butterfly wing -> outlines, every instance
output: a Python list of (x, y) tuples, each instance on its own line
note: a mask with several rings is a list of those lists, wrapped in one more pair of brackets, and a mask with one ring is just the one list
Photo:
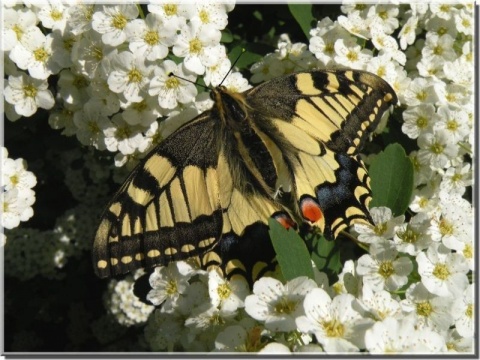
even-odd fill
[(284, 156), (284, 160), (290, 170), (297, 212), (305, 220), (320, 227), (326, 236), (337, 237), (340, 231), (354, 223), (361, 222), (372, 223), (368, 210), (368, 204), (371, 198), (369, 179), (365, 167), (357, 155), (368, 137), (378, 124), (384, 112), (397, 101), (394, 91), (384, 80), (367, 72), (352, 70), (316, 71), (299, 73), (275, 79), (250, 90), (246, 95), (249, 106), (258, 113), (252, 117), (262, 120), (255, 122), (264, 132), (268, 132), (280, 148)]
[[(257, 192), (240, 189), (236, 185), (228, 160), (219, 140), (223, 138), (219, 129), (219, 121), (208, 112), (179, 129), (158, 146), (136, 167), (108, 205), (103, 215), (94, 239), (93, 256), (95, 271), (99, 278), (126, 273), (142, 267), (149, 268), (160, 265), (165, 265), (172, 261), (196, 258), (203, 268), (219, 267), (227, 277), (241, 275), (251, 281), (272, 268), (273, 250), (268, 235), (267, 221), (270, 216), (283, 210), (279, 205)], [(251, 257), (251, 251), (255, 251), (255, 256)]]
[(190, 123), (180, 129), (156, 148), (136, 167), (108, 205), (103, 215), (94, 239), (93, 250), (95, 270), (98, 276), (103, 277), (125, 273), (141, 267), (149, 267), (187, 258), (213, 246), (221, 234), (222, 222), (222, 213), (218, 199), (218, 186), (216, 167), (218, 154), (214, 150), (210, 151), (215, 143), (215, 132), (214, 125), (206, 115)]

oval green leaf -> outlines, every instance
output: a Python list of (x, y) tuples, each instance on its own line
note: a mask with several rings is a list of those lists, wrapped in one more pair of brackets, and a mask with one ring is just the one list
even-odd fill
[(279, 266), (284, 277), (287, 281), (300, 276), (306, 276), (314, 280), (313, 268), (312, 268), (310, 255), (303, 239), (299, 236), (297, 232), (292, 229), (287, 230), (276, 220), (270, 217), (269, 222), (269, 234), (276, 253), (276, 256)]
[(404, 214), (410, 203), (413, 191), (413, 177), (414, 171), (412, 162), (401, 145), (397, 144), (389, 144), (383, 152), (379, 153), (372, 161), (369, 170), (369, 174), (371, 178), (371, 185), (373, 198), (369, 207), (374, 207), (385, 206), (391, 209), (394, 216), (398, 216)]
[(310, 30), (312, 29), (312, 25), (315, 20), (312, 14), (312, 4), (289, 4), (288, 6), (290, 12), (300, 26), (308, 40), (310, 37)]

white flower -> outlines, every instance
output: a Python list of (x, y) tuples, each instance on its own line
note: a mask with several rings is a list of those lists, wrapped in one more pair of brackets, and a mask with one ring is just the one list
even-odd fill
[(430, 229), (430, 233), (434, 241), (442, 241), (448, 248), (452, 249), (456, 244), (469, 242), (473, 237), (473, 217), (471, 204), (466, 200), (457, 195), (450, 193), (443, 195), (443, 192), (440, 197), (440, 205), (441, 213), (434, 217), (432, 221), (432, 225)]
[(291, 354), (291, 352), (289, 348), (285, 345), (281, 343), (275, 342), (271, 342), (273, 343), (269, 343), (259, 351), (259, 354)]
[(112, 152), (120, 151), (122, 154), (127, 155), (133, 154), (137, 149), (141, 148), (145, 140), (142, 132), (144, 128), (140, 126), (133, 126), (125, 122), (121, 114), (117, 113), (112, 117), (110, 126), (106, 127), (103, 131), (105, 137), (104, 141), (107, 149)]
[(371, 51), (367, 49), (363, 49), (355, 43), (345, 42), (344, 39), (338, 39), (334, 45), (335, 52), (336, 54), (334, 58), (335, 62), (350, 68), (363, 70), (361, 69), (365, 69), (368, 62), (372, 57)]
[(391, 36), (387, 35), (382, 32), (372, 31), (372, 42), (376, 48), (376, 49), (380, 50), (380, 57), (387, 59), (392, 59), (400, 64), (405, 65), (406, 61), (406, 57), (405, 53), (399, 50), (397, 41)]
[(91, 95), (87, 92), (89, 89), (89, 79), (85, 78), (83, 75), (74, 73), (67, 69), (61, 71), (58, 82), (58, 86), (59, 88), (58, 93), (62, 98), (65, 103), (73, 105), (78, 108), (82, 106), (87, 102)]
[(68, 8), (68, 12), (69, 16), (68, 24), (71, 32), (75, 35), (79, 35), (86, 32), (92, 28), (92, 23), (91, 21), (93, 16), (95, 5), (93, 4), (84, 4), (80, 3), (72, 6)]
[(434, 131), (445, 131), (449, 136), (451, 142), (456, 143), (460, 141), (464, 141), (470, 132), (469, 123), (469, 117), (467, 112), (461, 109), (455, 108), (451, 106), (440, 106), (437, 110), (438, 118), (434, 125)]
[(229, 352), (256, 352), (264, 346), (264, 341), (262, 341), (262, 335), (263, 327), (256, 324), (252, 318), (244, 318), (238, 324), (229, 326), (218, 334), (215, 340), (215, 347), (216, 351)]
[(332, 287), (335, 294), (341, 294), (348, 293), (358, 297), (359, 293), (359, 290), (361, 282), (356, 273), (355, 264), (352, 260), (347, 260), (343, 265), (342, 272), (338, 276), (338, 280)]
[(35, 26), (37, 22), (37, 18), (35, 13), (29, 9), (23, 8), (16, 10), (3, 8), (2, 25), (2, 42), (1, 47), (3, 51), (11, 51), (16, 45), (22, 41), (23, 35), (33, 30), (41, 33), (40, 29)]
[[(440, 79), (444, 77), (443, 69), (445, 62), (441, 59), (437, 57), (432, 58), (430, 57), (422, 57), (422, 59), (417, 63), (417, 67), (419, 75), (426, 78), (430, 78), (434, 80)], [(436, 83), (440, 85), (444, 85), (440, 82)], [(437, 91), (438, 93), (438, 88)]]
[(163, 311), (172, 312), (175, 308), (181, 294), (185, 293), (188, 285), (188, 281), (193, 274), (193, 269), (190, 265), (183, 261), (171, 262), (168, 266), (156, 267), (148, 280), (152, 288), (147, 295), (147, 299), (153, 304), (157, 306), (163, 304), (162, 307)]
[(165, 58), (169, 52), (168, 48), (174, 44), (176, 36), (175, 28), (163, 26), (164, 25), (159, 14), (148, 13), (144, 21), (143, 19), (136, 19), (130, 22), (126, 27), (127, 35), (127, 40), (129, 43), (129, 49), (138, 57), (145, 57), (147, 60), (152, 61)]
[(456, 59), (456, 54), (453, 47), (454, 42), (454, 38), (448, 34), (445, 34), (440, 36), (436, 34), (429, 34), (426, 38), (425, 46), (422, 50), (422, 55), (426, 58), (432, 61), (436, 59), (443, 61), (452, 61)]
[(135, 102), (139, 102), (143, 100), (143, 95), (141, 91), (146, 89), (150, 81), (150, 75), (154, 67), (150, 66), (145, 66), (144, 59), (128, 51), (124, 51), (113, 56), (111, 63), (112, 66), (108, 81), (109, 88), (116, 93), (122, 93), (128, 101)]
[(160, 114), (158, 110), (159, 106), (156, 98), (148, 97), (140, 102), (132, 102), (127, 105), (122, 113), (122, 117), (128, 124), (133, 125), (140, 125), (144, 127), (150, 127), (150, 125), (156, 121)]
[(396, 249), (400, 252), (406, 253), (412, 256), (415, 256), (430, 245), (432, 241), (429, 230), (430, 224), (430, 217), (425, 213), (418, 213), (410, 219), (410, 221), (395, 228), (394, 242)]
[(470, 13), (464, 9), (461, 9), (459, 12), (454, 15), (455, 22), (457, 30), (465, 35), (472, 35), (474, 26), (473, 27), (474, 22), (474, 18), (472, 13)]
[(228, 22), (228, 18), (225, 6), (221, 3), (209, 3), (196, 3), (196, 13), (190, 19), (191, 22), (197, 22), (201, 25), (209, 25), (213, 26), (216, 30), (223, 30), (227, 26)]
[(354, 296), (347, 294), (342, 294), (337, 296), (332, 300), (324, 290), (315, 288), (306, 295), (304, 302), (305, 316), (300, 316), (295, 320), (299, 330), (305, 333), (313, 333), (319, 342), (327, 353), (334, 353), (355, 352), (364, 347), (364, 334), (368, 327), (370, 327), (373, 321), (362, 316), (356, 309)]
[(242, 74), (239, 72), (235, 72), (228, 75), (228, 76), (223, 83), (223, 84), (226, 88), (232, 92), (236, 93), (240, 93), (245, 91), (251, 88), (251, 86), (248, 82), (248, 80), (244, 78)]
[(102, 34), (102, 41), (106, 44), (113, 46), (117, 46), (123, 43), (126, 39), (126, 26), (129, 20), (137, 18), (139, 14), (137, 5), (131, 4), (126, 4), (122, 5), (103, 5), (101, 11), (97, 11), (93, 14), (92, 27), (94, 30)]
[(53, 60), (52, 55), (54, 50), (52, 47), (53, 37), (50, 33), (46, 36), (41, 33), (36, 26), (27, 30), (29, 31), (22, 36), (22, 44), (17, 44), (11, 51), (9, 55), (11, 60), (15, 62), (20, 69), (27, 70), (32, 77), (38, 79), (45, 80), (52, 74), (57, 74), (61, 67)]
[(474, 75), (474, 67), (473, 60), (474, 58), (472, 50), (472, 42), (466, 42), (462, 48), (462, 56), (461, 56), (452, 62), (445, 62), (443, 70), (447, 79), (453, 81), (457, 84), (463, 84), (469, 86), (471, 86)]
[(448, 20), (452, 18), (454, 14), (455, 14), (459, 11), (458, 10), (455, 6), (455, 4), (446, 3), (442, 3), (438, 2), (439, 3), (433, 3), (429, 4), (430, 9), (431, 13), (438, 17), (442, 19)]
[(37, 15), (39, 19), (42, 23), (43, 27), (54, 30), (64, 31), (69, 17), (68, 10), (62, 2), (57, 0), (49, 0), (48, 3), (42, 4), (41, 8)]
[(232, 311), (220, 309), (207, 303), (205, 303), (192, 310), (190, 316), (186, 319), (185, 324), (187, 326), (195, 333), (205, 332), (205, 336), (210, 340), (214, 340), (220, 330), (232, 323), (234, 318), (237, 313), (236, 311)]
[(359, 302), (361, 306), (372, 315), (375, 320), (382, 320), (389, 317), (400, 318), (402, 314), (400, 303), (397, 300), (393, 299), (391, 294), (387, 291), (383, 290), (379, 291), (375, 291), (369, 286), (365, 284), (362, 290), (362, 296)]
[(26, 162), (21, 158), (15, 160), (8, 158), (5, 156), (2, 160), (2, 171), (1, 175), (2, 177), (2, 181), (1, 185), (4, 191), (9, 191), (12, 189), (18, 189), (20, 196), (25, 190), (30, 196), (30, 189), (36, 185), (37, 181), (35, 175), (31, 172), (26, 170)]
[(223, 49), (223, 54), (219, 55), (217, 59), (213, 65), (206, 67), (205, 74), (203, 78), (206, 85), (209, 86), (217, 86), (221, 84), (222, 80), (224, 80), (228, 73), (231, 69), (231, 63), (227, 56), (225, 52), (225, 48), (220, 48)]
[[(71, 57), (75, 65), (76, 69), (84, 75), (93, 80), (98, 79), (101, 70), (102, 71), (107, 74), (110, 72), (110, 66), (107, 59), (110, 53), (116, 54), (113, 47), (104, 44), (101, 39), (101, 35), (94, 31), (88, 31), (82, 35), (82, 38), (73, 45)], [(102, 69), (101, 65), (105, 66), (106, 68)]]
[[(413, 212), (420, 213), (424, 213), (430, 216), (434, 216), (439, 210), (438, 207), (439, 199), (436, 195), (437, 189), (441, 180), (441, 178), (437, 171), (433, 171), (427, 172), (423, 176), (429, 175), (425, 182), (421, 182), (427, 185), (419, 189), (414, 189), (413, 194), (413, 198), (410, 203), (409, 207)], [(417, 159), (423, 163), (423, 162), (428, 160), (428, 158), (424, 157), (421, 159)]]
[[(90, 96), (88, 102), (83, 106), (90, 106), (97, 107), (101, 115), (108, 116), (112, 115), (116, 113), (120, 110), (120, 102), (119, 95), (110, 90), (108, 84), (107, 79), (102, 77), (97, 77), (99, 78), (92, 79), (88, 88)], [(133, 106), (131, 102), (128, 106)]]
[(76, 135), (78, 140), (83, 144), (88, 146), (92, 145), (99, 150), (106, 150), (105, 141), (103, 130), (111, 126), (111, 124), (107, 116), (101, 114), (101, 108), (96, 107), (94, 103), (86, 103), (82, 110), (75, 112), (73, 119), (75, 125), (78, 129)]
[(250, 79), (252, 83), (258, 83), (264, 81), (266, 81), (284, 74), (284, 63), (278, 58), (277, 54), (273, 53), (269, 53), (257, 63), (253, 64), (250, 70), (253, 75)]
[(455, 83), (443, 83), (446, 85), (438, 92), (439, 100), (438, 104), (442, 105), (446, 104), (451, 106), (452, 109), (459, 109), (463, 107), (465, 112), (470, 112), (472, 108), (471, 107), (471, 88), (463, 84)]
[(447, 167), (450, 161), (458, 155), (458, 148), (449, 133), (445, 130), (439, 130), (432, 133), (425, 133), (420, 135), (417, 141), (420, 148), (418, 152), (419, 160), (425, 163), (429, 163), (433, 169), (441, 169)]
[(407, 45), (411, 45), (415, 42), (417, 26), (418, 26), (418, 17), (414, 16), (411, 16), (403, 26), (398, 35), (400, 39), (400, 45), (401, 49), (405, 50), (407, 47)]
[(405, 217), (403, 215), (393, 218), (392, 215), (392, 211), (386, 207), (375, 207), (369, 210), (375, 225), (376, 226), (360, 224), (354, 224), (355, 231), (359, 233), (358, 240), (361, 242), (369, 244), (374, 243), (381, 242), (392, 238), (394, 234), (394, 228), (403, 223)]
[(288, 331), (295, 330), (295, 319), (303, 313), (302, 303), (305, 296), (308, 292), (316, 286), (314, 281), (305, 277), (300, 277), (289, 281), (284, 285), (277, 279), (267, 277), (263, 277), (256, 282), (253, 287), (253, 294), (246, 297), (245, 302), (245, 311), (252, 317), (257, 320), (265, 322), (265, 328), (275, 331)]
[(444, 337), (428, 328), (419, 330), (415, 327), (415, 323), (410, 318), (396, 319), (389, 317), (380, 322), (376, 322), (371, 329), (366, 330), (365, 339), (366, 349), (372, 354), (398, 354), (402, 356), (406, 354), (425, 354), (440, 353), (444, 352), (446, 347)]
[(399, 23), (398, 18), (399, 9), (398, 5), (379, 4), (379, 5), (370, 6), (367, 16), (371, 27), (378, 31), (384, 32), (386, 34), (391, 34), (399, 27)]
[(213, 305), (225, 310), (234, 311), (238, 308), (243, 307), (245, 298), (248, 295), (249, 291), (248, 283), (242, 278), (232, 278), (231, 280), (227, 280), (220, 276), (218, 272), (214, 270), (209, 271), (208, 278), (209, 294)]
[(433, 104), (421, 104), (416, 106), (409, 106), (402, 114), (404, 121), (402, 125), (402, 132), (412, 139), (416, 139), (420, 134), (432, 131), (433, 126), (438, 118), (435, 112), (435, 108)]
[[(172, 60), (165, 60), (160, 66), (155, 68), (155, 76), (151, 79), (148, 93), (153, 96), (158, 96), (158, 102), (161, 107), (167, 109), (173, 109), (177, 106), (179, 102), (183, 104), (192, 102), (197, 94), (196, 86), (191, 82), (195, 82), (195, 77), (184, 70), (183, 64), (176, 65)], [(172, 75), (177, 75), (177, 77)]]
[(439, 17), (435, 16), (428, 19), (423, 27), (427, 30), (428, 37), (434, 34), (440, 36), (446, 34), (450, 35), (452, 38), (456, 38), (458, 32), (456, 28), (455, 23), (453, 17), (447, 20)]
[(430, 80), (418, 77), (411, 81), (408, 88), (404, 92), (403, 96), (407, 105), (414, 106), (429, 103), (435, 103), (438, 99), (435, 92), (434, 82)]
[(186, 19), (190, 19), (195, 12), (196, 7), (194, 4), (184, 3), (180, 1), (160, 2), (153, 1), (148, 5), (148, 9), (150, 13), (158, 14), (161, 18), (162, 22), (168, 27), (174, 28), (175, 30), (179, 29), (186, 23)]
[(134, 276), (129, 275), (123, 280), (113, 280), (109, 283), (109, 287), (107, 297), (105, 298), (106, 306), (119, 323), (125, 326), (130, 326), (145, 323), (147, 320), (150, 314), (155, 308), (140, 301), (133, 293), (133, 288), (135, 281)]
[(432, 293), (441, 296), (454, 296), (460, 292), (463, 292), (468, 285), (468, 279), (466, 274), (469, 270), (468, 265), (463, 255), (457, 253), (453, 253), (442, 244), (437, 243), (433, 243), (426, 252), (422, 252), (417, 255), (416, 259), (418, 266), (418, 272), (421, 277), (422, 284)]
[(32, 115), (37, 111), (38, 107), (46, 109), (51, 109), (55, 103), (53, 96), (48, 89), (48, 82), (45, 80), (36, 79), (20, 72), (18, 76), (10, 75), (4, 92), (5, 100), (14, 106), (17, 114), (28, 117)]
[(372, 58), (367, 64), (365, 69), (370, 72), (377, 75), (385, 80), (389, 83), (392, 84), (395, 80), (397, 76), (397, 69), (396, 64), (392, 60), (390, 54), (386, 53), (382, 51), (382, 55)]
[(459, 335), (456, 329), (449, 329), (445, 338), (447, 349), (449, 353), (469, 353), (474, 354), (474, 338), (470, 337), (466, 338)]
[(11, 229), (18, 227), (21, 221), (28, 221), (33, 215), (33, 210), (31, 207), (35, 201), (35, 194), (31, 189), (30, 191), (24, 190), (20, 196), (18, 189), (15, 188), (5, 192), (0, 192), (0, 209), (2, 209), (0, 213), (1, 223), (2, 228)]
[(214, 28), (210, 25), (201, 26), (199, 23), (190, 23), (182, 27), (172, 50), (175, 55), (184, 58), (184, 64), (187, 69), (199, 75), (203, 74), (205, 71), (205, 67), (215, 64), (216, 56), (219, 52), (214, 48), (222, 45), (219, 45), (221, 34)]
[(70, 68), (77, 73), (76, 69), (72, 68), (73, 66), (73, 62), (71, 57), (72, 53), (72, 49), (75, 43), (79, 38), (68, 31), (64, 34), (57, 30), (51, 33), (52, 37), (52, 48), (56, 50), (52, 54), (52, 60), (58, 64), (62, 69)]
[[(334, 45), (337, 39), (351, 39), (352, 37), (345, 29), (336, 22), (331, 26), (330, 26), (326, 32), (320, 31), (318, 35), (314, 36), (310, 39), (309, 50), (314, 54), (316, 58), (322, 62), (324, 66), (330, 65), (333, 61), (335, 54), (335, 50)], [(322, 25), (322, 22), (318, 22), (317, 29)]]
[(456, 330), (462, 336), (468, 338), (474, 336), (474, 322), (475, 316), (474, 312), (477, 311), (474, 302), (474, 285), (470, 284), (464, 291), (461, 297), (457, 297), (453, 304), (452, 309), (452, 313), (454, 317)]
[(388, 242), (376, 243), (370, 245), (370, 254), (364, 255), (358, 259), (357, 269), (357, 273), (363, 276), (363, 282), (370, 285), (374, 291), (378, 291), (385, 289), (392, 291), (396, 290), (406, 284), (408, 280), (407, 276), (412, 271), (413, 267), (410, 259), (406, 257), (397, 257), (398, 252), (392, 244)]
[(356, 36), (361, 38), (366, 39), (370, 38), (370, 19), (364, 17), (359, 11), (355, 11), (348, 14), (348, 17), (342, 16), (344, 15), (339, 16), (337, 20), (339, 24), (343, 27), (350, 33)]
[(453, 298), (449, 296), (437, 296), (430, 293), (422, 283), (413, 283), (406, 291), (406, 298), (400, 302), (404, 313), (416, 321), (416, 327), (420, 329), (426, 329), (430, 328), (439, 332), (446, 331), (453, 323), (453, 318), (451, 312)]

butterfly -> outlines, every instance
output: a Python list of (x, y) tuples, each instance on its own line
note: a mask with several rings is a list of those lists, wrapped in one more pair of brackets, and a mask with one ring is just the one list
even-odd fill
[(389, 84), (376, 75), (364, 71), (336, 69), (299, 72), (273, 79), (241, 93), (233, 92), (222, 86), (212, 89), (213, 107), (179, 128), (149, 153), (135, 168), (108, 204), (101, 218), (93, 243), (94, 272), (101, 278), (123, 274), (138, 269), (165, 265), (173, 261), (193, 259), (204, 269), (218, 268), (226, 278), (241, 276), (251, 282), (275, 269), (275, 253), (268, 235), (268, 218), (275, 218), (287, 229), (303, 223), (318, 227), (326, 237), (337, 238), (340, 232), (355, 223), (373, 224), (368, 208), (371, 195), (367, 170), (359, 156), (359, 152), (385, 112), (397, 102), (396, 94)]

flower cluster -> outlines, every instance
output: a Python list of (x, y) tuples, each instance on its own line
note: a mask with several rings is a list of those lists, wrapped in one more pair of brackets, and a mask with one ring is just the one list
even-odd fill
[[(35, 193), (32, 189), (36, 184), (37, 180), (34, 174), (26, 169), (26, 161), (21, 158), (15, 159), (8, 158), (8, 152), (5, 147), (1, 147), (1, 160), (2, 164), (1, 185), (2, 209), (1, 212), (1, 228), (12, 229), (18, 227), (21, 221), (26, 221), (33, 216), (33, 211), (32, 206), (35, 201)], [(6, 241), (3, 237), (2, 244)]]
[(131, 326), (144, 323), (150, 314), (155, 308), (142, 302), (133, 294), (133, 286), (137, 278), (141, 276), (141, 272), (137, 272), (134, 276), (130, 275), (122, 280), (113, 280), (109, 283), (109, 287), (104, 299), (106, 307), (120, 325)]
[[(233, 4), (223, 3), (201, 4), (149, 4), (146, 17), (141, 12), (140, 6), (131, 4), (119, 5), (71, 5), (54, 2), (48, 5), (17, 6), (6, 9), (4, 31), (6, 39), (4, 50), (12, 64), (6, 70), (5, 99), (7, 103), (7, 118), (13, 121), (22, 116), (31, 117), (39, 108), (52, 109), (56, 100), (49, 122), (54, 129), (62, 129), (64, 135), (75, 135), (82, 144), (117, 153), (116, 164), (121, 167), (128, 159), (143, 155), (152, 145), (168, 135), (184, 122), (191, 119), (205, 106), (203, 97), (193, 84), (201, 74), (206, 85), (217, 86), (231, 65), (224, 46), (220, 44), (221, 30), (227, 25), (227, 12), (233, 10)], [(225, 85), (241, 91), (249, 85), (237, 72)], [(46, 81), (53, 74), (58, 75), (58, 90), (54, 97)], [(45, 29), (51, 29), (51, 33), (44, 35), (39, 27), (40, 23)], [(169, 59), (173, 56), (181, 60), (176, 62)], [(164, 119), (160, 124), (158, 118)]]
[[(408, 154), (414, 165), (414, 192), (407, 214), (395, 216), (386, 206), (370, 209), (376, 226), (354, 226), (355, 235), (366, 253), (357, 259), (345, 262), (337, 280), (328, 280), (327, 275), (314, 267), (315, 279), (301, 277), (282, 282), (270, 277), (260, 278), (251, 291), (243, 279), (224, 280), (216, 271), (202, 271), (186, 261), (155, 268), (149, 279), (150, 290), (145, 298), (155, 307), (139, 302), (132, 290), (138, 275), (110, 281), (104, 304), (117, 323), (129, 328), (143, 326), (146, 343), (151, 351), (281, 352), (372, 353), (471, 353), (474, 348), (474, 263), (472, 187), (474, 73), (473, 54), (473, 4), (439, 4), (363, 5), (346, 2), (341, 8), (343, 14), (336, 19), (322, 18), (310, 32), (309, 43), (292, 43), (287, 33), (279, 37), (276, 50), (250, 67), (252, 84), (296, 71), (345, 67), (369, 71), (385, 79), (396, 91), (400, 104), (401, 130), (414, 150)], [(5, 115), (11, 121), (34, 115), (40, 108), (50, 110), (48, 125), (83, 145), (112, 154), (117, 168), (126, 165), (112, 176), (120, 181), (132, 164), (181, 125), (212, 105), (205, 92), (199, 94), (196, 80), (213, 87), (222, 83), (233, 91), (245, 91), (251, 85), (235, 70), (223, 79), (232, 65), (220, 40), (234, 3), (164, 3), (152, 0), (147, 6), (86, 4), (55, 1), (39, 4), (29, 1), (24, 6), (7, 0), (3, 5), (3, 44), (5, 71)], [(98, 208), (107, 201), (107, 179), (113, 174), (93, 153), (83, 154), (77, 149), (55, 160), (65, 176), (65, 183), (78, 204), (57, 219), (53, 230), (13, 229), (5, 259), (6, 274), (25, 281), (39, 275), (55, 279), (69, 256), (78, 255), (89, 248)], [(35, 176), (27, 170), (22, 159), (10, 160), (6, 149), (2, 147), (2, 227), (12, 229), (33, 215)], [(97, 322), (94, 330), (110, 341), (123, 331), (117, 327), (108, 338), (109, 317)], [(71, 165), (81, 161), (81, 167)]]

